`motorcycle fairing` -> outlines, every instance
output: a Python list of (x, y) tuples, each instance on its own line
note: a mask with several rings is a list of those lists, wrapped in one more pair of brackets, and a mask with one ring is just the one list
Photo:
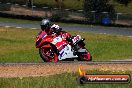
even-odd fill
[(69, 45), (67, 41), (62, 39), (61, 36), (57, 36), (59, 37), (55, 37), (51, 43), (54, 44), (59, 51), (59, 54), (58, 59), (61, 60), (68, 58), (73, 58), (78, 56), (76, 55), (74, 55), (72, 50), (71, 45)]
[(72, 50), (71, 45), (68, 44), (68, 45), (63, 48), (59, 53), (58, 59), (61, 60), (68, 58), (75, 58), (79, 56), (75, 55), (74, 55)]
[(43, 31), (41, 31), (36, 37), (36, 48), (40, 48), (43, 44), (45, 42), (51, 42), (53, 40), (51, 35), (47, 35), (47, 33)]

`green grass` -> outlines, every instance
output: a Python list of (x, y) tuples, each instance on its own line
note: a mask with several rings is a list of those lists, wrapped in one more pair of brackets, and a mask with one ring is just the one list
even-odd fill
[(31, 24), (36, 24), (40, 23), (40, 21), (36, 21), (26, 20), (18, 19), (8, 18), (0, 17), (0, 22), (5, 22), (9, 23), (7, 22), (11, 23), (15, 23), (28, 24), (26, 23)]
[[(115, 0), (110, 0), (110, 3), (114, 5), (116, 10), (116, 12), (124, 13), (131, 14), (132, 13), (132, 9), (131, 11), (132, 7), (132, 2), (128, 4), (128, 6), (127, 7), (114, 1)], [(68, 0), (64, 0), (63, 3), (64, 3), (63, 7), (65, 8), (76, 9), (82, 9), (83, 7), (83, 1), (85, 0), (73, 0), (75, 1)], [(41, 6), (45, 6), (56, 7), (57, 6), (57, 2), (56, 4), (55, 0), (34, 0), (33, 4), (34, 2), (34, 5)], [(27, 0), (3, 0), (5, 1), (3, 2), (7, 2), (16, 3), (25, 4)], [(4, 1), (2, 0), (0, 0), (2, 2)]]
[[(35, 48), (35, 39), (33, 38), (40, 30), (21, 29), (11, 28), (2, 28), (1, 26), (0, 31), (0, 62), (39, 62), (41, 59), (38, 52), (38, 49)], [(123, 59), (132, 59), (132, 41), (132, 37), (119, 36), (107, 35), (94, 33), (82, 32), (71, 32), (73, 31), (69, 32), (73, 35), (79, 34), (87, 40), (85, 40), (86, 46), (86, 48), (88, 48), (92, 55), (94, 61), (105, 61)]]
[(35, 30), (34, 31), (32, 30), (26, 30), (22, 29), (24, 30), (16, 29), (12, 28), (12, 30), (8, 30), (8, 29), (1, 28), (0, 31), (0, 53), (1, 51), (0, 56), (0, 62), (34, 62), (38, 61), (39, 58), (37, 49), (35, 47), (35, 39), (33, 38), (37, 33), (39, 31)]
[[(65, 0), (63, 1), (64, 5), (63, 4), (64, 8), (78, 9), (83, 9), (83, 1), (85, 0), (75, 0), (73, 1), (69, 0)], [(110, 0), (110, 4), (112, 1), (112, 3), (115, 7), (116, 12), (124, 13), (131, 14), (132, 12), (131, 8), (132, 10), (132, 3), (129, 3), (127, 7), (112, 0)], [(56, 5), (55, 0), (35, 0), (34, 3), (34, 4), (41, 5), (43, 6), (44, 4), (50, 6), (57, 6), (57, 3)]]
[[(73, 1), (69, 0), (65, 0), (63, 1), (64, 5), (63, 4), (64, 8), (78, 9), (83, 9), (83, 1), (85, 0), (75, 0)], [(115, 10), (118, 12), (122, 13), (126, 13), (131, 14), (132, 12), (131, 8), (132, 10), (132, 3), (129, 3), (127, 7), (114, 1), (115, 0), (110, 0), (110, 3), (114, 5), (115, 6)], [(56, 4), (55, 0), (35, 0), (34, 3), (34, 4), (41, 5), (45, 5), (43, 4), (50, 6), (57, 6), (57, 2)]]
[[(80, 75), (77, 73), (62, 73), (64, 74), (52, 75), (54, 76), (40, 77), (34, 77), (20, 78), (22, 77), (18, 78), (0, 78), (0, 88), (131, 88), (132, 84), (132, 82), (124, 84), (123, 83), (121, 84), (122, 83), (118, 84), (87, 84), (81, 85), (77, 84), (76, 78)], [(107, 73), (112, 74), (110, 73), (115, 74), (119, 73), (119, 72), (113, 72), (115, 73), (108, 71), (90, 71), (86, 74), (92, 74), (90, 73), (94, 74), (92, 73), (97, 74), (109, 74)], [(130, 74), (132, 74), (131, 72), (125, 72), (125, 73)], [(122, 73), (120, 72), (120, 74), (125, 74), (123, 73)]]
[(132, 14), (132, 9), (131, 11), (132, 7), (132, 2), (127, 5), (129, 6), (125, 6), (121, 4), (119, 4), (115, 2), (113, 4), (115, 7), (115, 11), (120, 13), (127, 14)]

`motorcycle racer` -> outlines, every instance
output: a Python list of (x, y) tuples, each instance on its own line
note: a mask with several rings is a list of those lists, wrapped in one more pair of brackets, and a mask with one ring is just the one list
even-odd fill
[(49, 35), (51, 35), (55, 36), (53, 35), (60, 36), (64, 39), (67, 39), (71, 37), (72, 36), (68, 33), (64, 31), (61, 30), (63, 29), (58, 26), (60, 25), (52, 24), (50, 20), (47, 19), (43, 19), (41, 22), (40, 27), (41, 25), (41, 30), (44, 31)]
[(54, 24), (51, 23), (50, 20), (46, 19), (43, 19), (41, 22), (40, 26), (42, 31), (40, 31), (36, 37), (36, 45), (35, 43), (36, 48), (39, 48), (39, 53), (41, 57), (44, 60), (42, 61), (49, 62), (56, 62), (62, 60), (71, 59), (69, 60), (74, 60), (75, 58), (80, 61), (82, 60), (86, 60), (87, 61), (91, 60), (91, 56), (90, 52), (85, 48), (84, 38), (83, 40), (80, 35), (73, 36), (68, 33), (69, 32), (62, 31), (62, 30), (58, 25)]

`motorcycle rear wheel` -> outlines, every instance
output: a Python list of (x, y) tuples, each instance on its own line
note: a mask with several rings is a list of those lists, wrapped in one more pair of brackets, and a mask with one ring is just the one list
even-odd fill
[(76, 59), (79, 61), (92, 61), (92, 57), (89, 51), (88, 50), (86, 54), (80, 54), (78, 58)]
[(53, 47), (49, 47), (47, 48), (39, 48), (39, 52), (40, 56), (44, 62), (57, 62), (58, 60), (58, 56), (56, 52), (51, 48)]

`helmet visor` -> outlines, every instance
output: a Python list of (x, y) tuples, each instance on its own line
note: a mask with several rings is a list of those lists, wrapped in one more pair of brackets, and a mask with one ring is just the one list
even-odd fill
[(41, 29), (45, 29), (49, 27), (46, 25), (41, 25)]

